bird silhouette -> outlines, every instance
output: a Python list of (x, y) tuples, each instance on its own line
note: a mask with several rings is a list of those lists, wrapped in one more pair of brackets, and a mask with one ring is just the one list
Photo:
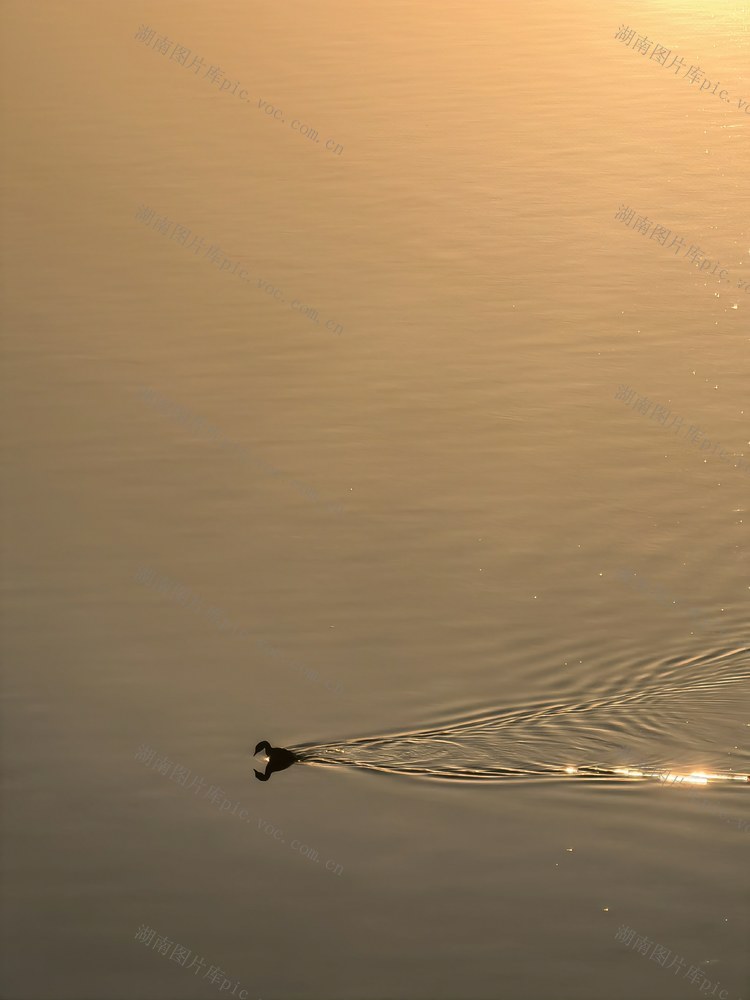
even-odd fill
[(254, 769), (255, 776), (258, 780), (267, 781), (274, 772), (284, 770), (300, 760), (300, 757), (292, 751), (285, 748), (273, 747), (266, 741), (262, 741), (257, 744), (254, 753), (256, 756), (261, 750), (266, 754), (268, 761), (264, 773)]

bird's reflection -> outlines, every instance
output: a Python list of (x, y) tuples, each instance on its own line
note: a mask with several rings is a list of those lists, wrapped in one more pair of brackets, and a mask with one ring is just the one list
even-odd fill
[(268, 761), (264, 773), (254, 769), (255, 776), (258, 780), (267, 781), (274, 772), (284, 770), (301, 759), (297, 754), (285, 748), (272, 747), (267, 741), (262, 741), (256, 745), (254, 753), (256, 755), (262, 751), (266, 754)]

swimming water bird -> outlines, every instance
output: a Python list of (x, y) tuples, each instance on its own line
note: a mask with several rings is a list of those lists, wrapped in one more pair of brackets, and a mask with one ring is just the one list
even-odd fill
[(292, 751), (285, 748), (272, 747), (267, 741), (262, 741), (257, 744), (254, 753), (257, 755), (262, 750), (269, 760), (264, 773), (255, 770), (255, 774), (258, 780), (267, 781), (273, 773), (287, 768), (296, 762), (300, 760), (300, 757)]

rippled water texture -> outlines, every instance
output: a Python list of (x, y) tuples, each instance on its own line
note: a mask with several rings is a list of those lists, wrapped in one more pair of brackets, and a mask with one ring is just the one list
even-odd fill
[[(684, 770), (692, 748), (684, 743), (693, 737), (684, 733), (681, 747), (677, 734), (685, 714), (686, 703), (700, 695), (704, 709), (714, 695), (726, 693), (726, 687), (747, 684), (750, 677), (750, 648), (652, 665), (630, 680), (630, 685), (617, 690), (612, 688), (577, 702), (547, 702), (519, 707), (512, 707), (455, 720), (432, 729), (356, 739), (329, 745), (302, 744), (294, 748), (306, 762), (349, 766), (423, 777), (471, 781), (542, 777), (606, 778), (624, 781), (651, 778), (669, 783), (712, 784), (737, 781), (747, 783), (748, 752), (736, 754), (733, 768), (726, 771), (726, 755), (707, 752), (702, 771)], [(669, 763), (663, 756), (668, 746), (676, 746)]]
[[(498, 1000), (729, 1000), (748, 1000), (747, 862), (750, 834), (749, 730), (750, 293), (750, 115), (734, 101), (750, 99), (750, 20), (746, 0), (326, 0), (97, 3), (90, 0), (4, 0), (0, 6), (3, 381), (2, 708), (1, 996), (22, 1000)], [(258, 742), (300, 750), (306, 760), (258, 781)], [(685, 961), (679, 976), (615, 937), (624, 926)], [(684, 61), (681, 73), (636, 48), (639, 35)], [(704, 968), (710, 988), (685, 978), (692, 966)]]

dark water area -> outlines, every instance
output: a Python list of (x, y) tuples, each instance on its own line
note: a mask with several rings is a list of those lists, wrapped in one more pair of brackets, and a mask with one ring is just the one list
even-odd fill
[[(493, 1000), (750, 1000), (750, 633), (747, 518), (750, 478), (749, 12), (738, 0), (646, 0), (631, 6), (589, 0), (356, 5), (317, 0), (275, 6), (230, 2), (135, 5), (11, 0), (2, 6), (3, 447), (1, 996), (19, 1000)], [(259, 743), (298, 755), (273, 769)]]

